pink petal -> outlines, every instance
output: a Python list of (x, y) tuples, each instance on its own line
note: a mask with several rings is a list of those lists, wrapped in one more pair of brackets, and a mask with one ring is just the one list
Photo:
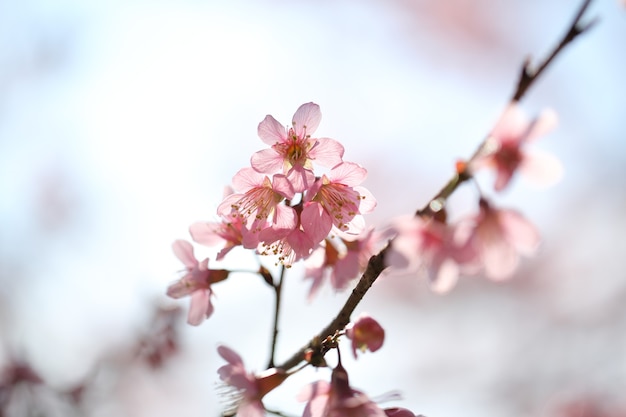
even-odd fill
[(319, 138), (314, 146), (309, 153), (309, 157), (314, 160), (318, 165), (329, 167), (333, 167), (341, 163), (344, 152), (344, 147), (338, 141), (328, 138)]
[(496, 124), (490, 135), (491, 136), (499, 140), (504, 139), (518, 139), (515, 141), (518, 141), (528, 128), (529, 122), (527, 117), (523, 110), (516, 104), (510, 104), (505, 110)]
[(168, 287), (166, 294), (170, 297), (176, 299), (186, 296), (196, 290), (191, 287), (186, 283), (184, 276), (181, 280), (175, 282)]
[(559, 160), (555, 157), (553, 155), (538, 151), (534, 151), (531, 153), (527, 153), (520, 166), (520, 169), (525, 178), (532, 182), (535, 185), (541, 187), (547, 187), (556, 184), (563, 176), (563, 167)]
[(215, 223), (201, 222), (196, 222), (189, 227), (189, 231), (191, 236), (194, 241), (200, 244), (208, 246), (213, 246), (222, 243), (224, 239), (215, 232), (216, 227)]
[(236, 190), (243, 192), (247, 191), (258, 186), (262, 185), (266, 176), (252, 168), (247, 167), (239, 170), (234, 176), (232, 182)]
[(481, 254), (487, 277), (497, 281), (506, 279), (510, 277), (518, 266), (519, 261), (519, 257), (517, 252), (513, 246), (504, 240), (500, 239), (493, 239), (487, 240), (483, 239)]
[(330, 171), (328, 176), (331, 182), (343, 184), (352, 187), (361, 184), (365, 179), (367, 175), (367, 170), (357, 164), (349, 162), (343, 162), (336, 166)]
[(332, 227), (332, 220), (319, 203), (315, 202), (311, 202), (305, 204), (305, 205), (300, 216), (300, 220), (302, 227), (307, 235), (309, 236), (314, 244), (317, 244), (327, 237)]
[(274, 223), (273, 228), (281, 230), (292, 230), (296, 227), (297, 221), (297, 214), (295, 210), (291, 207), (284, 205), (277, 205), (275, 211), (273, 221)]
[(182, 240), (177, 240), (173, 243), (172, 248), (178, 259), (188, 268), (194, 268), (198, 263), (194, 255), (194, 251), (193, 247), (189, 242)]
[(532, 255), (537, 249), (541, 240), (540, 233), (534, 225), (517, 212), (510, 210), (504, 210), (499, 213), (500, 222), (508, 241), (518, 250), (523, 254), (527, 256)]
[(285, 127), (270, 115), (267, 115), (262, 122), (258, 125), (258, 134), (262, 141), (270, 146), (285, 139), (287, 135)]
[(272, 187), (274, 191), (280, 194), (284, 197), (288, 199), (292, 199), (295, 194), (292, 184), (286, 176), (282, 174), (275, 174), (272, 178)]
[(303, 402), (308, 401), (316, 397), (323, 396), (329, 393), (331, 388), (330, 384), (326, 381), (321, 380), (313, 383), (309, 384), (302, 388), (296, 397), (297, 401)]
[(251, 399), (249, 400), (245, 400), (241, 403), (237, 409), (237, 417), (266, 417), (266, 413), (261, 400)]
[(557, 114), (554, 110), (550, 109), (544, 109), (541, 113), (537, 118), (532, 124), (527, 134), (525, 139), (527, 142), (531, 142), (553, 130), (558, 124), (558, 118)]
[(284, 160), (282, 156), (273, 149), (264, 149), (253, 154), (250, 160), (251, 166), (257, 171), (263, 173), (271, 174), (277, 172), (282, 172)]
[(287, 177), (292, 185), (294, 192), (299, 193), (304, 191), (310, 187), (314, 183), (315, 179), (313, 172), (299, 165), (294, 165), (287, 173)]
[(207, 289), (195, 290), (191, 296), (190, 308), (188, 314), (188, 323), (191, 325), (196, 326), (200, 324), (213, 313), (213, 308), (210, 298), (211, 292)]
[(361, 214), (365, 214), (369, 213), (373, 211), (377, 205), (377, 201), (371, 192), (367, 189), (363, 187), (358, 186), (353, 189), (357, 191), (360, 196), (359, 205), (359, 211)]
[(233, 210), (233, 205), (236, 205), (243, 196), (243, 194), (231, 194), (224, 199), (220, 204), (217, 209), (217, 213), (222, 216), (227, 216), (231, 214)]
[(297, 109), (293, 117), (292, 124), (295, 132), (299, 137), (304, 138), (305, 134), (309, 135), (313, 134), (320, 124), (321, 118), (321, 112), (318, 104), (310, 102), (302, 105)]
[(457, 283), (459, 275), (459, 267), (457, 263), (450, 259), (446, 259), (438, 266), (438, 270), (435, 275), (431, 277), (430, 288), (435, 292), (441, 294), (449, 292)]
[(240, 355), (233, 350), (224, 345), (220, 345), (217, 349), (219, 355), (230, 364), (243, 367), (244, 366), (243, 361)]

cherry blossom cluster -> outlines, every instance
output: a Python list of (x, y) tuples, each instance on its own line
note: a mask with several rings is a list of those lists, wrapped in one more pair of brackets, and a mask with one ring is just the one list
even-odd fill
[[(363, 215), (372, 211), (376, 205), (376, 200), (368, 190), (360, 185), (368, 175), (366, 169), (355, 163), (343, 160), (344, 147), (334, 139), (312, 137), (321, 122), (321, 111), (317, 104), (307, 103), (300, 106), (293, 115), (291, 126), (285, 127), (269, 114), (258, 126), (258, 135), (269, 147), (253, 154), (250, 161), (251, 166), (243, 168), (235, 174), (223, 200), (217, 209), (220, 221), (195, 223), (190, 226), (190, 235), (195, 242), (207, 246), (222, 246), (215, 260), (220, 261), (234, 248), (238, 246), (255, 251), (259, 256), (273, 256), (280, 265), (288, 267), (298, 260), (310, 259), (306, 275), (312, 280), (310, 298), (314, 296), (326, 276), (330, 275), (331, 285), (338, 290), (345, 289), (350, 280), (356, 278), (374, 252), (373, 230), (366, 231)], [(228, 278), (230, 270), (208, 268), (209, 259), (199, 261), (195, 258), (193, 246), (188, 241), (178, 240), (173, 245), (174, 252), (186, 267), (186, 274), (168, 288), (167, 294), (174, 298), (192, 295), (188, 323), (198, 325), (213, 312), (211, 285)]]

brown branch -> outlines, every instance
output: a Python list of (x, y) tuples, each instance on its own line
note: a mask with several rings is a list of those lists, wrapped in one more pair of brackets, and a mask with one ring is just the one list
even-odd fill
[[(387, 266), (384, 259), (392, 240), (390, 240), (387, 246), (379, 253), (371, 257), (365, 271), (344, 305), (332, 322), (302, 348), (283, 363), (276, 367), (289, 370), (301, 363), (305, 358), (305, 353), (309, 350), (318, 350), (313, 354), (324, 354), (320, 342), (334, 335), (337, 331), (341, 330), (349, 323), (351, 315), (369, 289)], [(516, 89), (510, 101), (519, 101), (536, 80), (561, 52), (570, 43), (579, 35), (593, 26), (597, 22), (596, 18), (584, 26), (579, 22), (592, 0), (585, 0), (579, 9), (568, 30), (557, 46), (536, 70), (532, 70), (528, 60), (524, 63)], [(416, 215), (427, 216), (432, 216), (442, 209), (448, 197), (463, 183), (471, 178), (471, 173), (463, 169), (452, 177), (444, 187), (421, 209), (416, 211)], [(479, 147), (477, 153), (482, 148), (484, 141)]]
[(314, 349), (318, 346), (318, 341), (323, 340), (341, 330), (349, 323), (351, 315), (366, 293), (375, 281), (386, 267), (384, 259), (388, 246), (369, 259), (367, 267), (356, 286), (353, 290), (348, 299), (333, 321), (328, 325), (314, 338), (286, 361), (278, 366), (278, 368), (289, 370), (297, 365), (304, 360), (305, 352), (310, 349)]
[(579, 35), (588, 30), (597, 23), (598, 19), (594, 18), (588, 23), (583, 25), (581, 22), (582, 17), (592, 0), (585, 0), (579, 9), (575, 17), (569, 27), (566, 33), (552, 52), (535, 70), (531, 68), (530, 58), (526, 60), (522, 67), (520, 77), (515, 91), (510, 101), (520, 101), (527, 91), (536, 80), (551, 63), (559, 53)]

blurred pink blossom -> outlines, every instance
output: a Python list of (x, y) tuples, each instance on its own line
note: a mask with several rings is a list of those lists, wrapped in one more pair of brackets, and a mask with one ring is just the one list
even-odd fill
[(354, 357), (357, 358), (357, 349), (363, 352), (367, 350), (374, 352), (381, 348), (384, 342), (385, 332), (382, 326), (377, 321), (367, 314), (363, 313), (355, 321), (348, 324), (345, 329), (346, 331), (346, 335), (352, 342), (352, 349)]
[(536, 228), (518, 212), (513, 210), (493, 208), (485, 199), (480, 199), (480, 212), (475, 219), (475, 225), (470, 238), (471, 243), (479, 255), (487, 277), (497, 281), (509, 278), (518, 266), (520, 255), (530, 256), (535, 252), (540, 242), (540, 235)]
[(358, 390), (352, 388), (349, 384), (348, 374), (340, 363), (333, 370), (330, 384), (325, 381), (318, 381), (305, 387), (298, 396), (299, 401), (308, 401), (304, 411), (303, 417), (386, 417), (385, 412), (365, 394)]
[(223, 366), (218, 369), (218, 373), (221, 379), (227, 384), (235, 389), (239, 395), (236, 401), (232, 406), (236, 411), (237, 417), (265, 417), (265, 410), (261, 399), (269, 392), (278, 386), (287, 378), (288, 374), (282, 370), (274, 368), (268, 369), (261, 374), (256, 376), (247, 372), (242, 359), (238, 354), (228, 347), (222, 345), (218, 347), (218, 354), (229, 363)]
[(494, 187), (496, 191), (502, 191), (509, 183), (516, 171), (520, 171), (526, 177), (537, 184), (546, 186), (556, 182), (562, 177), (562, 167), (559, 161), (551, 155), (537, 151), (530, 152), (524, 149), (525, 144), (533, 141), (553, 129), (557, 123), (557, 117), (554, 111), (544, 110), (534, 121), (529, 121), (526, 115), (518, 105), (513, 103), (504, 112), (482, 147), (481, 152), (469, 162), (469, 169), (474, 171), (484, 167), (494, 168), (496, 172), (496, 178)]
[(404, 216), (396, 219), (392, 224), (392, 232), (397, 233), (387, 257), (389, 265), (399, 269), (425, 268), (431, 288), (436, 292), (444, 293), (453, 288), (464, 268), (472, 269), (476, 261), (476, 253), (473, 247), (469, 245), (466, 236), (459, 229), (435, 219), (425, 219), (420, 216)]
[(173, 244), (173, 249), (176, 256), (182, 261), (186, 268), (186, 274), (177, 281), (169, 286), (167, 290), (167, 295), (173, 298), (177, 299), (191, 294), (191, 301), (188, 316), (188, 323), (192, 325), (199, 325), (213, 313), (213, 307), (211, 300), (212, 293), (211, 284), (224, 280), (228, 277), (229, 271), (221, 269), (215, 270), (208, 269), (208, 258), (200, 262), (195, 258), (193, 246), (189, 242), (182, 240), (176, 240)]

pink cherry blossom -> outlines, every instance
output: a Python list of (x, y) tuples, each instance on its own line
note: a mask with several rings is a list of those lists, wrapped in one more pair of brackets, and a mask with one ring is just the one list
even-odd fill
[(434, 219), (425, 219), (419, 216), (407, 216), (396, 219), (393, 223), (392, 230), (397, 234), (387, 255), (388, 265), (401, 269), (425, 268), (428, 276), (431, 289), (440, 293), (446, 292), (453, 288), (464, 268), (475, 264), (476, 258), (476, 253), (465, 237), (457, 229), (450, 225)]
[(372, 212), (377, 203), (374, 197), (367, 189), (358, 186), (366, 178), (367, 170), (357, 164), (349, 162), (344, 162), (332, 168), (328, 175), (323, 175), (308, 191), (307, 200), (319, 204), (323, 210), (321, 227), (330, 229), (334, 225), (339, 231), (357, 235), (363, 231), (365, 224), (360, 214)]
[[(374, 253), (377, 240), (374, 230), (372, 229), (353, 240), (349, 240), (341, 238), (327, 239), (320, 245), (306, 261), (305, 279), (311, 279), (312, 282), (308, 297), (309, 301), (316, 295), (325, 279), (329, 276), (331, 285), (336, 291), (344, 290), (352, 279), (356, 278), (365, 268), (369, 259)], [(335, 244), (342, 245), (345, 250), (340, 252)]]
[(343, 367), (340, 362), (332, 373), (330, 384), (325, 381), (318, 381), (306, 387), (301, 392), (297, 398), (301, 401), (308, 401), (304, 411), (303, 417), (386, 417), (385, 412), (375, 403), (368, 398), (366, 394), (353, 388), (349, 384), (348, 374)]
[(251, 159), (251, 166), (259, 172), (269, 174), (280, 172), (284, 173), (293, 185), (295, 192), (301, 192), (310, 187), (314, 180), (312, 160), (323, 166), (332, 167), (341, 162), (344, 151), (343, 146), (335, 140), (327, 138), (316, 139), (311, 137), (319, 125), (321, 118), (321, 113), (318, 105), (313, 103), (305, 103), (298, 108), (292, 119), (292, 127), (287, 128), (269, 115), (259, 124), (258, 131), (259, 137), (272, 148), (254, 153)]
[[(245, 226), (252, 234), (256, 234), (269, 227), (281, 230), (290, 230), (294, 228), (296, 223), (296, 214), (293, 208), (280, 202), (294, 197), (294, 192), (291, 184), (283, 174), (275, 174), (271, 180), (268, 176), (261, 174), (250, 168), (243, 168), (233, 177), (234, 188), (242, 192), (232, 194), (226, 197), (218, 208), (218, 214), (225, 216), (232, 216), (235, 211), (244, 221)], [(259, 240), (249, 239), (252, 246), (248, 246), (244, 240), (244, 247), (249, 248), (255, 247)]]
[(208, 269), (208, 258), (201, 262), (195, 258), (193, 247), (189, 242), (181, 240), (176, 240), (173, 244), (173, 249), (176, 256), (182, 261), (186, 268), (186, 274), (177, 281), (169, 286), (167, 290), (167, 295), (173, 298), (177, 299), (191, 294), (191, 300), (190, 309), (188, 315), (188, 323), (192, 325), (198, 325), (212, 314), (213, 308), (211, 301), (212, 292), (211, 288), (211, 284), (224, 280), (228, 277), (229, 271), (220, 269), (218, 270), (212, 270)]
[(235, 389), (238, 396), (235, 403), (231, 405), (238, 417), (265, 417), (265, 410), (261, 399), (269, 392), (278, 386), (288, 377), (287, 373), (280, 369), (273, 368), (269, 369), (258, 375), (254, 375), (246, 371), (242, 359), (234, 350), (222, 345), (218, 347), (218, 352), (222, 358), (229, 363), (223, 366), (218, 369), (218, 373), (222, 381)]
[(540, 242), (540, 237), (536, 228), (520, 214), (513, 210), (493, 208), (485, 199), (480, 200), (480, 212), (475, 220), (475, 226), (470, 241), (478, 253), (484, 267), (486, 276), (494, 280), (501, 280), (509, 278), (518, 266), (520, 255), (530, 256), (535, 252)]
[(524, 149), (526, 144), (549, 132), (556, 124), (557, 117), (553, 111), (545, 110), (534, 121), (529, 121), (526, 115), (517, 104), (511, 104), (505, 111), (490, 134), (479, 154), (469, 163), (470, 170), (474, 171), (484, 167), (490, 167), (496, 170), (496, 179), (494, 187), (496, 191), (501, 191), (507, 186), (515, 173), (519, 170), (523, 175), (539, 185), (550, 185), (559, 180), (562, 175), (562, 168), (560, 162), (550, 155), (536, 151), (530, 152)]
[(320, 227), (321, 214), (316, 205), (305, 204), (298, 207), (296, 219), (296, 223), (294, 227), (282, 227), (267, 228), (260, 233), (259, 237), (262, 242), (260, 252), (264, 255), (274, 255), (278, 256), (279, 262), (288, 266), (292, 265), (296, 261), (308, 257), (315, 246), (327, 235), (329, 230), (326, 230)]
[(374, 352), (382, 347), (384, 340), (385, 332), (381, 325), (377, 321), (367, 314), (363, 313), (355, 321), (348, 324), (345, 329), (346, 335), (352, 342), (352, 349), (354, 357), (357, 358), (357, 350), (364, 352), (367, 350)]

